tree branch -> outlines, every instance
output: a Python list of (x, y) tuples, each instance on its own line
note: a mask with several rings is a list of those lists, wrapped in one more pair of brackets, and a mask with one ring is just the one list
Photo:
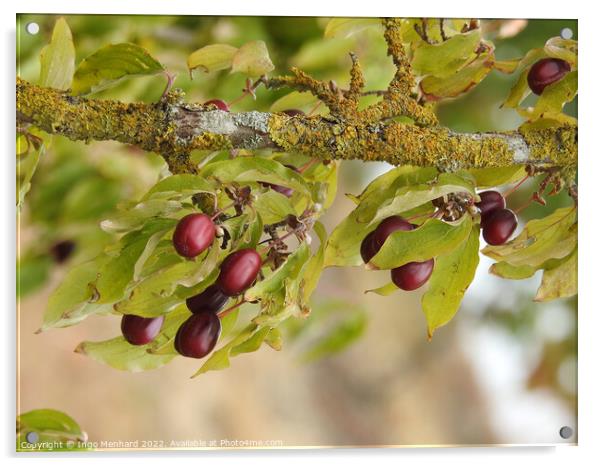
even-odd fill
[[(161, 154), (175, 173), (197, 171), (187, 157), (192, 150), (257, 149), (264, 148), (302, 153), (325, 160), (356, 159), (367, 161), (383, 161), (396, 165), (434, 166), (446, 171), (470, 168), (499, 167), (522, 164), (566, 169), (577, 166), (577, 128), (571, 125), (506, 132), (463, 134), (438, 126), (424, 127), (387, 120), (377, 122), (316, 116), (308, 117), (292, 117), (279, 113), (248, 112), (231, 113), (214, 110), (209, 111), (201, 105), (184, 103), (171, 94), (166, 100), (155, 103), (127, 103), (70, 96), (65, 92), (33, 85), (17, 77), (17, 122), (31, 124), (50, 134), (62, 135), (75, 141), (113, 140)], [(347, 99), (352, 102), (360, 87), (358, 76), (354, 90)]]

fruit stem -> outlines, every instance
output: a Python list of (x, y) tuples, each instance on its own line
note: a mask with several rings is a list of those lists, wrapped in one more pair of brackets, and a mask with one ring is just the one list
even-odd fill
[(292, 230), (287, 233), (283, 236), (281, 237), (269, 238), (260, 242), (257, 244), (258, 246), (266, 243), (278, 241), (282, 241), (286, 239), (297, 232), (296, 230)]
[(310, 168), (314, 165), (319, 162), (319, 159), (313, 158), (307, 162), (296, 170), (297, 172), (301, 174)]
[(166, 81), (166, 86), (161, 96), (160, 101), (164, 101), (165, 100), (173, 85), (175, 79), (177, 75), (175, 73), (171, 73), (165, 70), (164, 74), (166, 78), (167, 82)]
[(530, 176), (528, 173), (524, 178), (523, 178), (515, 185), (504, 193), (503, 196), (505, 199), (507, 198), (519, 188)]
[(211, 220), (213, 221), (226, 210), (227, 210), (235, 206), (237, 202), (233, 202), (228, 205), (220, 209), (219, 209), (212, 215)]
[(243, 299), (242, 300), (228, 308), (218, 313), (217, 312), (217, 317), (221, 319), (237, 308), (246, 303), (246, 302), (243, 297)]

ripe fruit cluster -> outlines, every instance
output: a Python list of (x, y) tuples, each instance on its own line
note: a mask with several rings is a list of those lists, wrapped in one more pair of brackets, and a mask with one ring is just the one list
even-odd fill
[(481, 201), (475, 204), (479, 208), (481, 215), (481, 226), (483, 230), (483, 237), (488, 244), (493, 245), (501, 245), (507, 242), (514, 232), (518, 224), (516, 214), (511, 210), (506, 208), (505, 198), (499, 192), (490, 190), (479, 193)]
[[(363, 260), (367, 263), (376, 255), (383, 245), (388, 237), (395, 231), (408, 231), (412, 230), (417, 226), (398, 216), (392, 216), (385, 219), (378, 225), (376, 229), (367, 235), (364, 239), (361, 244), (360, 252)], [(391, 278), (394, 284), (402, 290), (411, 291), (419, 288), (427, 282), (432, 273), (434, 265), (434, 258), (420, 262), (410, 262), (391, 270)]]
[(570, 64), (564, 60), (556, 58), (545, 58), (536, 62), (529, 71), (527, 78), (528, 84), (533, 93), (537, 95), (541, 95), (546, 87), (562, 79), (571, 69)]
[[(214, 348), (221, 332), (221, 322), (218, 313), (230, 298), (241, 294), (252, 285), (257, 278), (262, 264), (262, 259), (255, 249), (247, 248), (230, 253), (222, 262), (217, 280), (202, 292), (187, 299), (186, 304), (192, 314), (179, 328), (175, 337), (174, 346), (177, 352), (186, 357), (201, 358), (210, 353)], [(216, 227), (211, 218), (204, 214), (191, 214), (182, 218), (176, 226), (172, 240), (175, 250), (182, 256), (188, 258), (196, 257), (207, 249), (214, 240)], [(142, 345), (150, 343), (160, 332), (164, 317), (146, 318), (134, 315), (123, 315), (121, 329), (126, 340), (133, 345)]]

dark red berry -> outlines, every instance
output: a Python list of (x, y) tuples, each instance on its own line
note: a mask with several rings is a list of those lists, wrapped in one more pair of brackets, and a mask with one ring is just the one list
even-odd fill
[(393, 232), (400, 231), (409, 231), (415, 228), (415, 226), (399, 216), (391, 216), (380, 222), (380, 223), (374, 231), (373, 239), (377, 252), (382, 247), (386, 240)]
[(483, 218), (492, 212), (496, 210), (504, 209), (506, 206), (505, 198), (497, 191), (490, 190), (479, 193), (480, 201), (476, 205), (480, 210), (482, 219)]
[(402, 290), (411, 291), (419, 288), (427, 282), (432, 273), (434, 265), (434, 258), (423, 262), (411, 262), (391, 270), (391, 278), (394, 284)]
[(207, 106), (209, 105), (213, 105), (219, 110), (229, 112), (229, 107), (227, 103), (222, 100), (218, 99), (211, 99), (213, 100), (206, 101), (203, 105)]
[(176, 334), (174, 342), (174, 346), (177, 352), (184, 356), (194, 358), (202, 358), (211, 352), (217, 343), (221, 330), (221, 322), (219, 318), (216, 314), (207, 312), (194, 314), (185, 321), (179, 328)]
[(176, 250), (181, 256), (189, 258), (196, 257), (208, 248), (214, 240), (216, 232), (214, 223), (207, 214), (190, 214), (182, 218), (178, 223), (175, 229), (172, 240)]
[(367, 263), (371, 260), (371, 258), (375, 256), (378, 251), (378, 247), (377, 249), (374, 242), (374, 232), (370, 232), (364, 239), (361, 244), (360, 251), (361, 256), (364, 262)]
[(297, 109), (288, 109), (281, 112), (287, 115), (292, 117), (297, 116), (304, 116), (305, 114), (306, 113), (301, 110)]
[(164, 316), (160, 316), (153, 318), (147, 318), (135, 315), (129, 315), (127, 314), (122, 316), (121, 326), (121, 330), (124, 337), (131, 345), (144, 345), (151, 342), (159, 333), (161, 329), (164, 320)]
[(491, 213), (482, 220), (481, 223), (483, 230), (483, 236), (486, 242), (491, 245), (500, 245), (506, 243), (506, 242), (514, 232), (518, 224), (517, 218), (514, 212), (508, 209), (500, 209)]
[(220, 267), (220, 273), (217, 279), (216, 283), (223, 293), (229, 296), (235, 296), (245, 291), (256, 279), (262, 264), (261, 256), (254, 249), (249, 248), (242, 249), (230, 254), (222, 263)]
[(186, 304), (189, 310), (194, 313), (207, 312), (211, 312), (215, 313), (220, 310), (227, 301), (230, 298), (226, 295), (214, 284), (210, 286), (200, 293), (187, 299)]
[(534, 94), (541, 95), (544, 90), (547, 86), (556, 82), (563, 78), (570, 70), (571, 68), (569, 63), (561, 59), (555, 58), (544, 58), (532, 65), (527, 77), (528, 85)]
[(64, 240), (55, 244), (51, 247), (50, 252), (56, 262), (60, 264), (66, 261), (72, 254), (74, 250), (76, 245), (73, 241), (69, 240)]

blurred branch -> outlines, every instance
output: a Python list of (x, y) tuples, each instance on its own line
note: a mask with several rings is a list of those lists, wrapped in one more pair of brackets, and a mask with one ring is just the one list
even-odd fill
[[(577, 159), (577, 128), (573, 125), (494, 133), (457, 133), (440, 126), (421, 126), (386, 120), (375, 123), (362, 112), (348, 119), (344, 115), (332, 116), (291, 117), (281, 113), (248, 112), (232, 113), (208, 109), (202, 105), (183, 102), (177, 94), (171, 92), (163, 101), (152, 103), (129, 103), (72, 96), (63, 91), (36, 86), (17, 77), (17, 125), (31, 124), (50, 134), (62, 135), (72, 140), (89, 141), (114, 140), (163, 155), (173, 173), (195, 172), (196, 168), (188, 158), (192, 150), (260, 149), (264, 148), (302, 153), (325, 160), (342, 159), (356, 159), (368, 161), (384, 161), (396, 165), (434, 166), (446, 171), (470, 168), (499, 167), (521, 164), (563, 168), (575, 167)], [(352, 107), (361, 88), (362, 77), (356, 75), (354, 89), (344, 99)], [(354, 60), (354, 73), (358, 71)]]

